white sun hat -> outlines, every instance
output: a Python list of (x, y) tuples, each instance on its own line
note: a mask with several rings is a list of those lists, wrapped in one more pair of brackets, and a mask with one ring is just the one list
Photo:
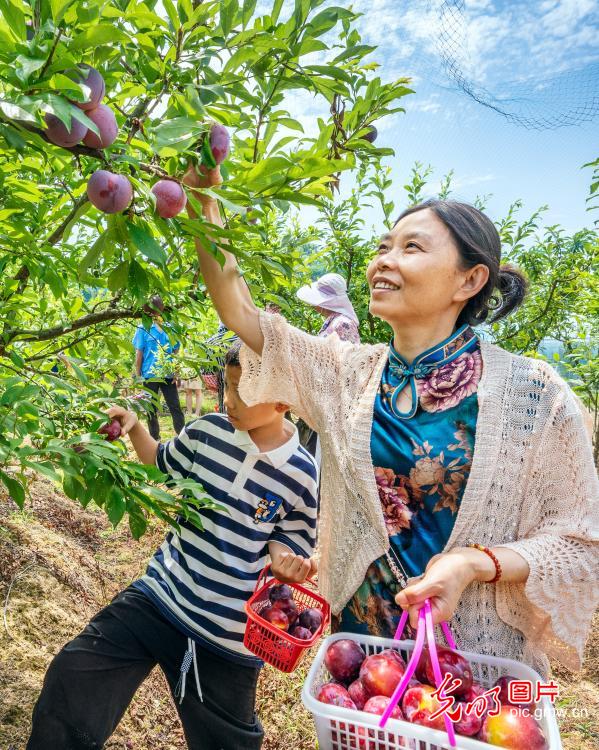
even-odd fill
[(311, 284), (303, 286), (297, 291), (296, 296), (302, 301), (314, 307), (321, 307), (327, 310), (343, 314), (357, 323), (359, 322), (347, 293), (347, 286), (345, 280), (340, 274), (334, 273), (327, 273)]

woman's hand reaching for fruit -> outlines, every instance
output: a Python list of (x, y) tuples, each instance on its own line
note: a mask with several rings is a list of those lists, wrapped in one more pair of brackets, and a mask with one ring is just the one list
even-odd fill
[[(213, 169), (209, 169), (202, 165), (198, 167), (191, 164), (185, 173), (182, 180), (183, 184), (195, 190), (217, 187), (223, 182), (219, 165)], [(216, 203), (214, 198), (201, 192), (193, 194), (201, 203), (204, 208)], [(189, 203), (187, 205), (190, 216), (195, 217), (196, 214)]]

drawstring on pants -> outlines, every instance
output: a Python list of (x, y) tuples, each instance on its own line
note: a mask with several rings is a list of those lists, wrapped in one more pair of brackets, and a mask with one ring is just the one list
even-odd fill
[(186, 677), (192, 663), (193, 663), (196, 686), (200, 700), (203, 702), (203, 697), (199, 677), (196, 654), (196, 643), (190, 638), (188, 638), (188, 648), (184, 655), (180, 669), (180, 677), (175, 689), (175, 696), (179, 698), (179, 704), (181, 704), (185, 696), (186, 682)]

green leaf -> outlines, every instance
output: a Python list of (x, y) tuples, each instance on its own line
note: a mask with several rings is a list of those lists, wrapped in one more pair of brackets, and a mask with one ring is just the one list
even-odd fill
[(177, 12), (172, 0), (163, 0), (163, 4), (173, 28), (174, 32), (178, 30), (180, 26), (180, 20)]
[(225, 35), (229, 35), (234, 24), (238, 9), (238, 5), (237, 0), (221, 0), (220, 5), (220, 23), (222, 30)]
[(132, 261), (129, 268), (128, 279), (130, 290), (137, 299), (139, 301), (143, 301), (147, 295), (149, 290), (149, 280), (147, 274), (141, 265), (136, 261)]
[(281, 117), (276, 119), (278, 123), (292, 130), (298, 131), (303, 133), (304, 131), (303, 127), (300, 122), (292, 118), (288, 117)]
[(227, 62), (224, 69), (225, 73), (233, 71), (240, 67), (244, 62), (255, 61), (259, 56), (259, 54), (251, 44), (247, 44), (236, 50), (236, 51)]
[(105, 501), (105, 509), (109, 519), (113, 525), (116, 527), (124, 515), (126, 508), (126, 503), (122, 491), (117, 487), (112, 486)]
[(15, 61), (15, 73), (20, 81), (26, 84), (33, 73), (43, 67), (46, 61), (46, 58), (31, 58), (24, 55), (19, 55)]
[(145, 257), (159, 265), (165, 265), (167, 258), (166, 252), (156, 240), (151, 233), (147, 225), (140, 225), (128, 221), (126, 225), (131, 239), (133, 243)]
[(108, 276), (107, 281), (107, 285), (110, 290), (115, 292), (125, 288), (128, 279), (130, 262), (127, 260), (120, 263)]
[(330, 65), (311, 65), (305, 67), (305, 70), (311, 71), (319, 74), (325, 76), (351, 84), (352, 82), (352, 78), (347, 72), (340, 68)]
[(107, 230), (100, 235), (86, 254), (80, 264), (79, 269), (79, 277), (84, 278), (90, 268), (94, 266), (104, 251), (107, 247), (107, 242), (114, 242), (114, 234), (111, 230)]
[(36, 122), (35, 116), (21, 107), (8, 101), (0, 100), (0, 109), (6, 117), (12, 120), (31, 122)]
[(340, 63), (348, 59), (354, 59), (359, 58), (361, 59), (375, 50), (376, 50), (376, 46), (364, 45), (358, 45), (349, 47), (336, 57), (332, 62), (333, 66)]
[(0, 470), (0, 478), (8, 490), (10, 496), (18, 506), (22, 509), (24, 505), (25, 497), (25, 489), (23, 485), (20, 481)]
[(116, 44), (129, 42), (129, 36), (115, 25), (109, 24), (98, 24), (98, 25), (90, 27), (84, 32), (76, 37), (71, 43), (69, 48), (70, 52), (76, 52), (95, 47), (108, 43)]
[(242, 15), (242, 23), (244, 28), (247, 26), (254, 12), (258, 0), (244, 0), (243, 4)]
[(5, 20), (16, 39), (21, 40), (25, 40), (26, 36), (26, 29), (25, 16), (21, 8), (21, 3), (14, 3), (9, 0), (0, 0), (0, 16)]
[(69, 359), (70, 364), (78, 379), (81, 383), (85, 385), (89, 384), (89, 380), (87, 376), (83, 370), (71, 359)]
[(272, 19), (273, 24), (275, 25), (277, 24), (284, 0), (274, 0), (273, 7), (270, 15)]
[(322, 35), (334, 27), (340, 17), (351, 16), (352, 12), (347, 9), (336, 7), (329, 7), (318, 13), (308, 24), (304, 33), (305, 36), (311, 38)]
[(61, 477), (48, 462), (33, 462), (35, 461), (21, 460), (22, 465), (31, 469), (42, 475), (47, 477), (54, 481), (59, 482), (61, 481)]
[(203, 125), (196, 120), (188, 117), (181, 117), (164, 121), (153, 130), (153, 134), (155, 141), (155, 147), (159, 151), (165, 148), (171, 149), (175, 153), (183, 151), (190, 147), (203, 131), (205, 129)]
[(134, 506), (129, 508), (129, 525), (133, 538), (137, 540), (144, 534), (147, 528), (147, 521), (143, 513), (138, 507)]
[(53, 19), (56, 25), (61, 21), (67, 8), (75, 1), (73, 0), (50, 0), (50, 5)]

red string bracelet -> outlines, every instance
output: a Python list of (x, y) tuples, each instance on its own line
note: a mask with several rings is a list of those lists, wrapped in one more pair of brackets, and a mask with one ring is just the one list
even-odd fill
[(488, 583), (495, 583), (499, 581), (502, 575), (502, 570), (501, 565), (499, 561), (493, 552), (487, 547), (476, 543), (472, 543), (467, 545), (467, 546), (478, 550), (485, 553), (490, 557), (494, 564), (496, 573), (495, 572), (495, 577)]

